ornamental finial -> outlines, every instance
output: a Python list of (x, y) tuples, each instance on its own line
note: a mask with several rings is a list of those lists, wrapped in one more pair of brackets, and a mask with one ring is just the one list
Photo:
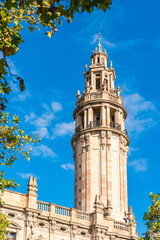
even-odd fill
[(100, 34), (99, 32), (99, 37), (98, 50), (100, 53), (101, 49), (100, 38)]

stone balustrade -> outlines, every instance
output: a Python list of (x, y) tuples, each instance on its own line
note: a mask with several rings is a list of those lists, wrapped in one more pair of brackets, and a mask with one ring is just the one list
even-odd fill
[(55, 206), (55, 213), (60, 215), (67, 216), (69, 217), (71, 212), (70, 208), (63, 207), (57, 206)]
[(128, 224), (123, 223), (114, 221), (114, 228), (116, 229), (125, 230), (123, 231), (128, 231)]
[(45, 213), (46, 212), (52, 212), (52, 214), (60, 215), (59, 217), (61, 218), (62, 215), (63, 218), (63, 216), (71, 218), (74, 216), (78, 219), (83, 220), (91, 221), (91, 219), (90, 214), (76, 209), (70, 208), (65, 207), (54, 204), (50, 204), (45, 202), (39, 201), (37, 201), (37, 209), (40, 210)]
[(77, 106), (79, 106), (85, 102), (90, 100), (99, 99), (105, 99), (121, 104), (123, 104), (123, 101), (121, 97), (116, 95), (117, 94), (105, 92), (94, 92), (96, 93), (92, 93), (86, 94), (79, 99), (77, 101)]
[(46, 211), (49, 212), (49, 203), (46, 203), (41, 201), (37, 201), (37, 209), (42, 211)]
[(76, 217), (79, 219), (88, 220), (86, 221), (91, 221), (91, 215), (88, 213), (78, 210), (76, 210)]
[[(70, 221), (74, 219), (78, 219), (75, 221), (86, 221), (91, 223), (93, 214), (90, 214), (86, 212), (84, 212), (80, 210), (65, 207), (54, 204), (50, 204), (45, 202), (39, 201), (37, 201), (37, 209), (42, 211), (42, 216), (44, 212), (45, 215), (47, 211), (48, 212), (51, 212), (57, 216), (55, 217), (61, 218), (68, 217), (64, 219), (68, 219), (68, 221)], [(113, 225), (114, 229), (125, 231), (129, 231), (128, 224), (130, 223), (126, 223), (115, 221), (114, 220)], [(53, 207), (50, 207), (51, 206)]]

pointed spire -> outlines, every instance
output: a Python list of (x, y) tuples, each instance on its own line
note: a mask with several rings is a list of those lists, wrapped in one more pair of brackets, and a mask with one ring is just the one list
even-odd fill
[(101, 44), (100, 41), (100, 31), (99, 34), (99, 39), (98, 48), (98, 52), (101, 52), (102, 50)]
[(132, 207), (133, 206), (129, 206), (129, 213), (132, 213), (133, 212)]
[(37, 183), (36, 177), (33, 178), (34, 187), (36, 188), (38, 186)]
[(99, 39), (98, 48), (98, 52), (101, 52), (102, 50), (102, 49), (100, 41), (100, 22), (99, 25)]
[(37, 188), (38, 185), (37, 184), (36, 177), (30, 176), (29, 181), (27, 187), (28, 185), (28, 190), (27, 188), (28, 194), (29, 194), (33, 196), (37, 196), (36, 192), (37, 192), (38, 189)]
[(27, 186), (29, 187), (33, 185), (33, 177), (31, 176), (30, 175), (28, 185)]

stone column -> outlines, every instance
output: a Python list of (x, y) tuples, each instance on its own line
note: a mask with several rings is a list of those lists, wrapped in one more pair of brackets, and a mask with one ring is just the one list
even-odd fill
[(102, 124), (101, 122), (102, 126), (104, 126), (106, 125), (106, 111), (105, 106), (102, 106), (101, 109), (101, 114)]
[(118, 109), (118, 123), (121, 124), (120, 113), (120, 109)]
[(114, 115), (115, 117), (115, 123), (118, 123), (118, 110), (117, 109)]
[(104, 83), (104, 71), (102, 71), (101, 78), (101, 85), (105, 84)]
[(89, 205), (91, 204), (91, 171), (90, 154), (91, 154), (90, 149), (90, 134), (86, 134), (85, 137), (86, 141), (86, 145), (85, 160), (86, 158), (85, 165), (85, 178), (86, 180), (85, 185), (86, 189), (85, 200), (85, 207), (84, 211), (89, 211), (91, 210), (93, 206)]
[[(80, 210), (85, 211), (85, 203), (86, 187), (86, 173), (85, 175), (86, 170), (85, 157), (85, 141), (84, 134), (81, 139), (82, 139), (82, 156), (81, 160), (82, 158), (81, 167), (81, 180), (78, 179), (79, 183), (79, 187), (78, 191), (77, 189), (78, 195), (81, 195), (81, 197), (78, 201), (78, 202), (81, 201), (81, 208), (78, 209), (82, 209)], [(81, 191), (81, 193), (79, 193), (79, 188)], [(81, 188), (80, 188), (80, 187), (81, 184)]]
[(110, 107), (108, 106), (107, 105), (106, 110), (107, 122), (107, 126), (110, 126)]
[(88, 127), (87, 126), (87, 110), (85, 108), (84, 113), (84, 128)]
[(93, 111), (92, 107), (89, 107), (88, 110), (88, 127), (91, 126), (90, 123), (91, 122), (93, 121)]
[(120, 118), (121, 130), (123, 131), (124, 130), (123, 127), (123, 114), (121, 110), (120, 112)]
[(111, 202), (112, 204), (112, 166), (111, 151), (111, 133), (109, 130), (107, 133), (107, 167), (106, 171), (107, 179), (107, 200), (108, 198)]
[(124, 177), (123, 182), (123, 186), (124, 192), (123, 190), (124, 196), (124, 211), (126, 211), (127, 213), (128, 209), (128, 202), (127, 187), (127, 156), (126, 147), (124, 144), (123, 153), (123, 175)]
[(91, 84), (93, 90), (94, 80), (94, 74), (95, 73), (91, 72)]
[(107, 182), (106, 175), (106, 133), (105, 131), (101, 131), (101, 158), (100, 156), (101, 164), (101, 195), (104, 203), (106, 203), (107, 199), (106, 193), (107, 195), (106, 180)]
[(97, 89), (96, 88), (95, 75), (94, 73), (93, 75), (93, 90)]
[(120, 211), (123, 215), (124, 211), (124, 191), (123, 178), (124, 174), (123, 170), (124, 172), (124, 168), (123, 153), (123, 137), (120, 137), (120, 151), (119, 164), (119, 168), (120, 184)]

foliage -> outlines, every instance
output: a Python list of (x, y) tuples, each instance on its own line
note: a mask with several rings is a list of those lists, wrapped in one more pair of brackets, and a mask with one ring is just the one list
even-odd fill
[(7, 219), (4, 215), (0, 213), (0, 238), (1, 240), (5, 240), (6, 238), (6, 233), (5, 235), (6, 230), (9, 225), (9, 221)]
[[(36, 135), (34, 136), (36, 137), (32, 138), (23, 131), (19, 126), (20, 119), (15, 114), (13, 117), (11, 122), (10, 124), (8, 119), (9, 115), (8, 113), (3, 113), (1, 110), (0, 115), (0, 165), (3, 166), (9, 167), (13, 165), (14, 161), (16, 161), (20, 155), (25, 157), (28, 160), (30, 160), (29, 154), (31, 149), (25, 150), (24, 146), (27, 144), (32, 144), (40, 141)], [(7, 180), (5, 177), (5, 172), (1, 171), (0, 172), (0, 192), (3, 192), (4, 188), (7, 188), (19, 186), (13, 181), (15, 180)]]
[[(147, 227), (146, 238), (149, 237), (150, 237), (154, 240), (155, 239), (160, 239), (160, 193), (159, 193), (156, 195), (155, 195), (152, 193), (150, 193), (151, 202), (151, 206), (148, 208), (148, 212), (145, 212), (144, 215), (144, 221), (148, 221), (145, 223)], [(140, 239), (145, 239), (145, 237), (143, 237)]]
[[(0, 111), (0, 166), (4, 168), (7, 167), (11, 167), (16, 160), (17, 160), (20, 155), (24, 157), (28, 160), (30, 160), (29, 154), (31, 149), (30, 147), (27, 151), (26, 147), (26, 144), (33, 144), (40, 141), (36, 135), (33, 139), (23, 131), (19, 126), (20, 119), (15, 114), (10, 122), (9, 120), (9, 113), (5, 113), (2, 111)], [(14, 179), (9, 180), (6, 178), (6, 174), (5, 172), (1, 170), (0, 172), (0, 198), (3, 193), (5, 187), (7, 189), (11, 187), (16, 188), (19, 184), (15, 183)], [(0, 239), (6, 239), (6, 229), (9, 225), (9, 223), (4, 215), (0, 213)], [(0, 206), (2, 203), (1, 197), (0, 200)]]

